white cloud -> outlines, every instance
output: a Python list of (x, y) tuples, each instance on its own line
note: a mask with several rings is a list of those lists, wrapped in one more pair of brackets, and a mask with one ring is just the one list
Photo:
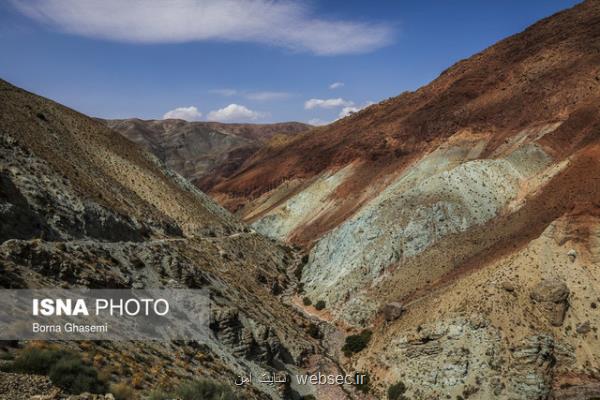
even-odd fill
[(323, 99), (314, 99), (314, 98), (306, 101), (304, 105), (304, 109), (324, 108), (328, 108), (345, 107), (352, 106), (355, 104), (351, 101), (345, 100), (341, 98)]
[(389, 24), (373, 23), (334, 19), (321, 19), (316, 17), (308, 5), (297, 0), (280, 1), (264, 0), (167, 0), (107, 0), (99, 1), (63, 0), (12, 0), (13, 5), (25, 15), (61, 31), (84, 36), (126, 42), (157, 43), (176, 43), (208, 40), (219, 41), (251, 42), (277, 46), (299, 51), (307, 51), (320, 55), (331, 55), (369, 52), (391, 43), (393, 38), (393, 29)]
[(335, 82), (329, 85), (330, 90), (331, 89), (337, 89), (343, 87), (345, 84), (342, 82)]
[(260, 92), (251, 92), (244, 95), (247, 99), (259, 101), (266, 101), (284, 99), (289, 97), (291, 93), (283, 92), (278, 92), (262, 91)]
[(206, 118), (210, 121), (227, 122), (235, 122), (252, 121), (257, 119), (263, 116), (264, 114), (251, 110), (246, 107), (242, 105), (234, 104), (230, 104), (223, 108), (209, 112)]
[(317, 118), (313, 118), (315, 119), (310, 119), (307, 123), (314, 126), (321, 126), (329, 124), (332, 121), (327, 121)]
[(195, 106), (191, 106), (187, 107), (179, 107), (174, 109), (167, 112), (163, 115), (163, 119), (182, 119), (188, 121), (192, 121), (199, 120), (202, 115)]
[(375, 103), (370, 101), (361, 106), (349, 106), (342, 108), (338, 116), (338, 119), (340, 119), (357, 112)]
[(216, 94), (227, 97), (233, 96), (233, 95), (237, 94), (237, 90), (233, 89), (225, 88), (221, 89), (215, 89), (208, 91), (211, 93)]
[(361, 108), (353, 106), (348, 106), (350, 107), (343, 107), (338, 116), (339, 118), (343, 118), (353, 113), (360, 111)]

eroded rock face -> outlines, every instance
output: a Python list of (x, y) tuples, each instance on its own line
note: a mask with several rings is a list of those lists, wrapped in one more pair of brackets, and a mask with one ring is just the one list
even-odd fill
[(546, 399), (551, 390), (553, 377), (555, 368), (559, 365), (565, 366), (573, 362), (575, 358), (574, 349), (557, 342), (552, 336), (546, 335), (539, 335), (526, 338), (512, 353), (512, 366), (514, 370), (510, 379), (510, 391), (513, 396), (522, 396), (519, 398), (532, 399)]
[(550, 395), (548, 399), (551, 400), (591, 400), (600, 398), (600, 383), (591, 383), (591, 384), (575, 386), (576, 387), (566, 387), (555, 389)]
[(268, 215), (253, 223), (252, 227), (259, 232), (269, 237), (283, 240), (289, 237), (296, 229), (301, 228), (312, 220), (321, 213), (327, 213), (334, 203), (329, 199), (338, 187), (347, 179), (351, 176), (355, 169), (353, 165), (351, 164), (333, 173), (328, 173), (321, 176), (316, 179), (302, 191), (281, 205), (270, 211)]
[(294, 362), (289, 352), (283, 345), (275, 332), (264, 325), (248, 319), (241, 315), (237, 309), (228, 307), (216, 310), (212, 313), (210, 326), (217, 338), (225, 345), (231, 348), (235, 356), (266, 363), (272, 365), (276, 362), (283, 364)]
[(571, 347), (559, 342), (549, 335), (537, 335), (524, 338), (519, 345), (511, 349), (506, 348), (502, 332), (491, 325), (483, 316), (475, 315), (463, 316), (424, 325), (415, 330), (393, 339), (379, 357), (392, 382), (402, 381), (407, 386), (407, 397), (420, 399), (443, 398), (448, 394), (454, 398), (468, 393), (477, 399), (546, 400), (552, 389), (553, 378), (558, 368), (568, 368), (575, 361), (575, 350)]
[(154, 229), (173, 235), (182, 235), (181, 229), (173, 222), (159, 223), (151, 221), (139, 222), (127, 216), (115, 212), (94, 201), (80, 197), (70, 181), (54, 171), (48, 163), (41, 159), (30, 156), (27, 150), (16, 143), (8, 136), (0, 135), (0, 215), (4, 223), (0, 226), (0, 243), (9, 239), (28, 239), (63, 240), (87, 238), (106, 241), (140, 241), (149, 236)]
[(379, 359), (397, 378), (391, 381), (401, 380), (409, 389), (408, 398), (433, 398), (452, 393), (461, 394), (466, 386), (477, 384), (479, 398), (495, 398), (494, 392), (498, 390), (499, 384), (495, 378), (504, 360), (501, 353), (500, 334), (481, 317), (475, 316), (469, 318), (461, 317), (422, 326), (414, 331), (393, 339)]
[(387, 267), (396, 266), (401, 269), (403, 263), (420, 255), (437, 243), (452, 235), (466, 231), (474, 226), (484, 224), (496, 216), (515, 199), (523, 179), (539, 172), (549, 164), (549, 158), (538, 145), (528, 145), (510, 152), (504, 158), (484, 160), (470, 160), (478, 154), (467, 149), (451, 147), (441, 148), (426, 156), (388, 186), (385, 190), (353, 216), (322, 237), (313, 248), (303, 274), (304, 287), (309, 296), (326, 300), (336, 312), (336, 317), (357, 325), (361, 321), (353, 316), (346, 303), (355, 296), (357, 292), (381, 278)]
[(39, 217), (31, 208), (26, 199), (12, 181), (10, 175), (6, 172), (0, 172), (0, 218), (3, 222), (0, 225), (0, 243), (11, 238), (24, 239), (34, 237), (42, 237), (55, 238), (59, 235), (43, 221)]
[(532, 290), (531, 297), (534, 301), (538, 302), (544, 314), (550, 323), (554, 326), (562, 326), (568, 307), (569, 288), (565, 283), (559, 280), (554, 279), (552, 280), (544, 280), (537, 284)]
[[(257, 253), (255, 249), (271, 241), (251, 233), (225, 238), (212, 238), (149, 240), (141, 242), (102, 242), (90, 240), (56, 242), (12, 239), (0, 244), (0, 286), (19, 288), (40, 286), (107, 288), (150, 287), (192, 288), (206, 290), (214, 302), (211, 306), (216, 311), (211, 325), (213, 334), (206, 337), (207, 354), (226, 363), (225, 371), (241, 371), (249, 367), (257, 375), (272, 369), (284, 372), (292, 365), (300, 365), (305, 358), (315, 353), (315, 343), (302, 337), (303, 329), (295, 325), (290, 310), (282, 307), (271, 293), (273, 281), (278, 278), (284, 288), (288, 283), (281, 279), (281, 273), (291, 258), (287, 248), (280, 246), (272, 247), (273, 252)], [(258, 293), (266, 299), (274, 299), (270, 306), (257, 306), (261, 301), (253, 293)], [(273, 391), (270, 398), (281, 398)], [(261, 276), (265, 279), (246, 279)]]

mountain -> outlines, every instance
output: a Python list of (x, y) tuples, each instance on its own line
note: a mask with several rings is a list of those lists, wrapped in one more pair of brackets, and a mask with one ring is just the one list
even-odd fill
[(266, 148), (252, 156), (234, 176), (212, 188), (210, 194), (229, 209), (236, 210), (259, 232), (311, 251), (302, 273), (304, 297), (325, 302), (328, 312), (320, 317), (352, 332), (367, 328), (374, 332), (367, 348), (349, 358), (342, 358), (346, 368), (367, 368), (375, 381), (373, 390), (380, 399), (392, 384), (401, 383), (407, 398), (443, 398), (580, 399), (600, 396), (600, 343), (598, 338), (600, 290), (600, 1), (587, 1), (545, 19), (442, 72), (438, 78), (421, 88), (378, 103), (328, 126), (319, 127), (284, 144)]
[[(189, 288), (206, 290), (211, 299), (211, 333), (204, 342), (71, 342), (61, 344), (80, 355), (113, 383), (132, 389), (137, 396), (161, 387), (172, 387), (183, 381), (205, 377), (230, 387), (239, 374), (279, 371), (283, 373), (302, 372), (311, 362), (336, 371), (337, 365), (328, 358), (319, 342), (306, 333), (312, 321), (284, 301), (295, 284), (294, 272), (302, 256), (295, 250), (255, 233), (152, 155), (98, 121), (0, 80), (0, 287), (4, 289), (47, 288)], [(27, 399), (34, 395), (49, 395), (48, 383), (35, 376), (0, 373), (0, 398)], [(297, 389), (284, 385), (255, 385), (241, 389), (240, 396), (251, 399), (288, 399)], [(19, 354), (23, 346), (39, 350), (48, 344), (2, 342), (0, 346), (3, 361)]]
[(202, 190), (208, 190), (234, 173), (247, 159), (272, 140), (285, 140), (309, 129), (309, 125), (295, 122), (267, 124), (227, 124), (215, 122), (189, 122), (177, 119), (155, 120), (126, 119), (124, 120), (102, 120), (107, 126), (149, 150), (170, 168), (179, 173)]

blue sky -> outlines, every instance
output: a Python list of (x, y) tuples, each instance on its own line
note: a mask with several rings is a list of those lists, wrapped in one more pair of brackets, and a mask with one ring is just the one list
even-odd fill
[(518, 32), (537, 20), (578, 3), (570, 0), (504, 1), (325, 1), (211, 0), (143, 1), (13, 0), (0, 3), (0, 77), (18, 86), (50, 98), (89, 115), (107, 118), (127, 118), (160, 119), (166, 115), (202, 120), (220, 120), (226, 122), (259, 122), (296, 121), (322, 123), (334, 120), (344, 113), (418, 87), (430, 81), (450, 65), (479, 51), (505, 37)]

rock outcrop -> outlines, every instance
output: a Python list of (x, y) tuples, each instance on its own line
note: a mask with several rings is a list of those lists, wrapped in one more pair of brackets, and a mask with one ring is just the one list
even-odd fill
[(510, 380), (510, 390), (514, 396), (530, 399), (546, 399), (551, 392), (554, 370), (559, 365), (568, 365), (572, 363), (574, 358), (574, 349), (557, 343), (553, 337), (546, 335), (536, 335), (525, 339), (518, 347), (513, 350), (512, 355), (515, 371)]
[(531, 293), (531, 298), (539, 303), (549, 322), (554, 326), (562, 326), (568, 307), (569, 288), (567, 286), (564, 282), (557, 280), (545, 280), (538, 283), (533, 289)]
[(30, 400), (35, 398), (47, 400), (61, 399), (65, 397), (63, 392), (52, 384), (47, 377), (35, 375), (16, 374), (0, 372), (0, 399), (7, 400)]
[(399, 318), (405, 310), (404, 306), (400, 303), (396, 302), (391, 302), (383, 306), (382, 311), (385, 321), (390, 322), (395, 320)]

